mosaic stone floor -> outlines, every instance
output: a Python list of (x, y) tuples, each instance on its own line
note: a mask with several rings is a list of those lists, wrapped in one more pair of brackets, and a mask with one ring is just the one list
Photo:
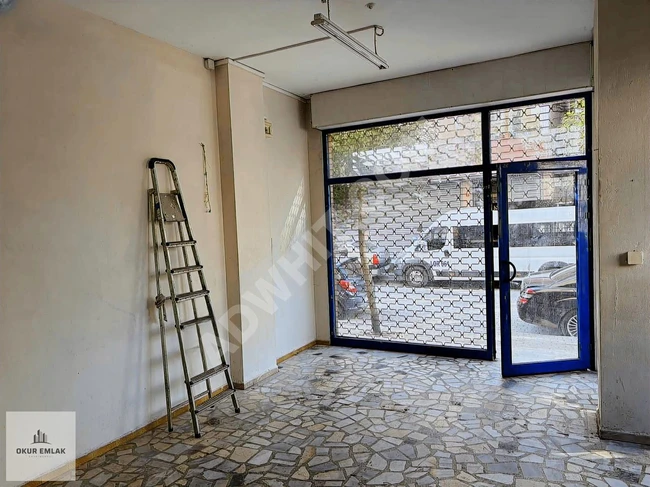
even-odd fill
[(79, 481), (57, 485), (143, 487), (180, 485), (192, 487), (260, 486), (325, 487), (386, 485), (459, 487), (468, 486), (592, 486), (597, 487), (650, 486), (650, 449), (624, 443), (602, 441), (595, 436), (596, 374), (577, 373), (502, 380), (498, 363), (491, 363), (332, 347), (315, 347), (283, 363), (280, 372), (255, 388), (238, 393), (243, 412), (236, 416), (225, 401), (217, 410), (202, 415), (203, 438), (193, 438), (188, 414), (175, 419), (176, 430), (170, 434), (164, 426), (85, 465), (77, 472)]

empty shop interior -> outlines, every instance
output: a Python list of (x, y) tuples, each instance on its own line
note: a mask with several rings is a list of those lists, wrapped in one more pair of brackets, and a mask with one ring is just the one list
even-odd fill
[(0, 485), (135, 486), (489, 486), (650, 486), (650, 308), (648, 171), (650, 164), (650, 2), (643, 0), (401, 1), (330, 0), (224, 1), (0, 0), (0, 433)]

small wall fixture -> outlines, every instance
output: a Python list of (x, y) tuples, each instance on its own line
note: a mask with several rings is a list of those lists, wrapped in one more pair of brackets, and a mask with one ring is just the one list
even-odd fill
[(642, 251), (638, 251), (634, 250), (636, 251), (628, 251), (625, 255), (625, 263), (630, 266), (635, 265), (639, 265), (643, 264), (643, 258), (644, 256)]
[[(314, 15), (314, 20), (310, 23), (325, 34), (364, 59), (370, 62), (380, 69), (387, 69), (389, 66), (387, 62), (363, 44), (353, 37), (323, 14), (318, 13)], [(376, 37), (383, 35), (383, 28), (379, 26), (375, 26), (375, 45), (376, 43)]]

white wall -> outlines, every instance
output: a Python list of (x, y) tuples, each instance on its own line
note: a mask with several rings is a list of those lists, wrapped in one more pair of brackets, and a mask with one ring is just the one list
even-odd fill
[[(310, 260), (311, 220), (309, 200), (309, 177), (307, 135), (307, 108), (306, 103), (266, 87), (264, 91), (265, 113), (272, 126), (273, 136), (265, 139), (270, 199), (272, 203), (270, 207), (274, 277), (286, 283), (286, 291), (276, 292), (275, 299), (277, 310), (275, 314), (276, 346), (276, 358), (281, 357), (315, 340), (314, 302), (312, 269), (305, 261)], [(283, 259), (296, 263), (297, 273), (289, 272), (282, 267)]]
[[(598, 219), (600, 246), (599, 264), (600, 268), (600, 425), (602, 436), (650, 443), (650, 304), (648, 297), (650, 289), (649, 260), (650, 256), (649, 192), (650, 178), (650, 3), (646, 0), (598, 0), (596, 41), (597, 77), (596, 93), (598, 121), (597, 153), (599, 184)], [(623, 265), (623, 254), (631, 250), (645, 252), (645, 264), (638, 266)]]
[[(225, 311), (224, 257), (214, 112), (215, 92), (213, 73), (204, 70), (201, 59), (52, 0), (19, 0), (13, 10), (0, 18), (0, 273), (0, 437), (4, 437), (6, 410), (72, 410), (77, 412), (77, 451), (80, 456), (164, 415), (164, 402), (158, 325), (151, 305), (154, 291), (146, 194), (150, 181), (144, 164), (152, 156), (168, 157), (176, 162), (217, 315)], [(186, 400), (174, 333), (169, 336), (174, 401)], [(209, 166), (213, 213), (204, 212), (201, 142), (205, 143)], [(4, 472), (5, 454), (0, 454), (0, 472)]]
[(548, 93), (592, 87), (591, 43), (581, 43), (492, 61), (474, 64), (317, 94), (311, 97), (312, 126), (319, 129), (368, 121), (386, 119), (433, 112), (453, 108), (482, 105), (495, 102), (543, 95)]

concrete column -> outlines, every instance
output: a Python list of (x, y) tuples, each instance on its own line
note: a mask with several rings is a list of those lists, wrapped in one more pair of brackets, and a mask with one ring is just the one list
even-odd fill
[(268, 167), (265, 153), (263, 80), (261, 76), (227, 61), (216, 68), (217, 115), (223, 207), (227, 292), (227, 300), (229, 309), (230, 359), (232, 374), (237, 387), (244, 388), (276, 371), (275, 325), (272, 293), (261, 292), (257, 284), (268, 280), (273, 264), (271, 235)]
[[(327, 244), (327, 235), (325, 223), (325, 204), (322, 131), (310, 128), (308, 134), (310, 197), (311, 220), (314, 226), (312, 237), (323, 249)], [(314, 291), (314, 307), (316, 331), (316, 337), (319, 342), (330, 342), (330, 321), (328, 279), (327, 260), (318, 253), (314, 252), (313, 257), (317, 265), (314, 271), (313, 279)]]
[[(595, 147), (598, 175), (599, 195), (598, 208), (600, 324), (599, 367), (600, 433), (605, 438), (650, 443), (650, 282), (650, 128), (650, 0), (598, 0), (595, 27), (596, 106), (598, 132)], [(631, 249), (645, 253), (644, 265), (626, 266), (624, 255)]]

